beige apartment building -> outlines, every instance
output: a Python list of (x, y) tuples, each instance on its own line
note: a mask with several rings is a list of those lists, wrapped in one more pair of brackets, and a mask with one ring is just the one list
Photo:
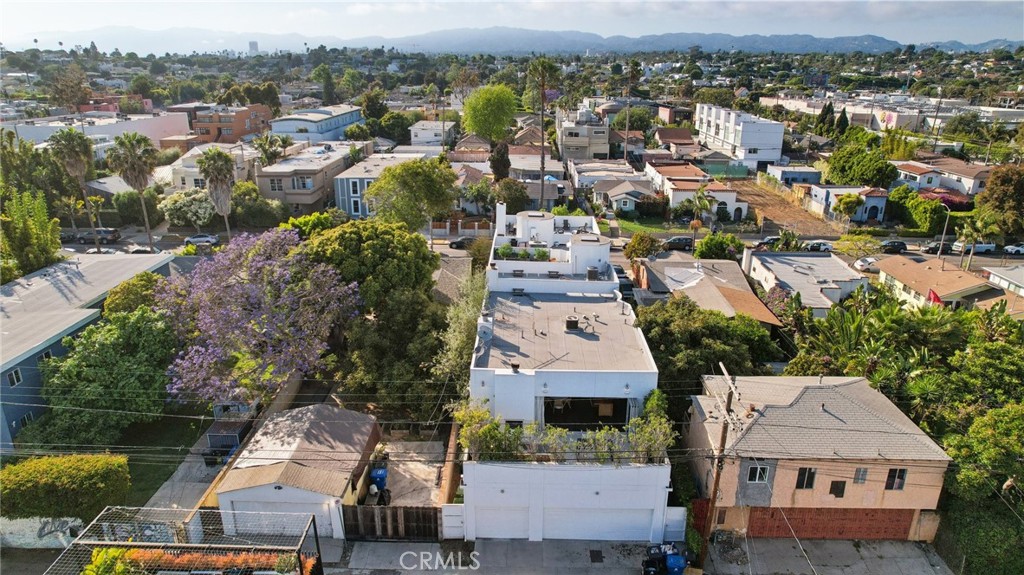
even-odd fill
[(362, 156), (369, 156), (373, 151), (373, 142), (344, 142), (334, 141), (318, 143), (280, 160), (276, 163), (265, 167), (257, 165), (256, 172), (256, 181), (261, 194), (265, 197), (282, 201), (295, 214), (308, 214), (323, 209), (332, 198), (333, 178), (354, 164), (350, 151), (353, 146), (359, 150)]
[[(727, 431), (718, 497), (710, 520), (714, 529), (733, 531), (752, 537), (932, 541), (940, 521), (936, 509), (950, 459), (941, 448), (863, 377), (737, 377), (731, 382), (724, 376), (704, 376), (704, 395), (694, 396), (685, 447), (717, 456), (723, 424)], [(694, 458), (693, 472), (704, 498), (709, 497), (714, 478), (715, 457)], [(731, 390), (731, 410), (725, 410)]]

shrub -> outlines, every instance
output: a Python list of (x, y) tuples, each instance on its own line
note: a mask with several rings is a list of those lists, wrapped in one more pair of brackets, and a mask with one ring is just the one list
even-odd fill
[(517, 253), (517, 257), (522, 260), (529, 260), (531, 256), (529, 251), (525, 249), (523, 250), (522, 250)]
[(660, 196), (656, 197), (645, 197), (640, 201), (636, 203), (636, 212), (643, 217), (665, 217), (668, 209), (668, 198), (665, 196)]
[(122, 455), (97, 454), (93, 455), (73, 455), (31, 458), (18, 463), (8, 465), (0, 469), (0, 493), (4, 502), (2, 516), (14, 519), (39, 517), (48, 518), (73, 517), (87, 523), (97, 516), (106, 506), (123, 504), (130, 488), (130, 478), (127, 457)]
[(497, 248), (497, 254), (500, 258), (505, 259), (512, 259), (516, 254), (516, 250), (509, 244), (505, 244)]
[(534, 259), (538, 261), (548, 261), (550, 256), (549, 250), (542, 248), (538, 248), (534, 250)]
[[(122, 223), (139, 226), (145, 225), (138, 192), (133, 190), (119, 192), (113, 196), (112, 202)], [(147, 188), (143, 193), (146, 203), (146, 208), (150, 226), (154, 227), (164, 220), (164, 215), (157, 207), (161, 198), (159, 193), (154, 188)], [(104, 214), (104, 223), (107, 223), (106, 215)]]

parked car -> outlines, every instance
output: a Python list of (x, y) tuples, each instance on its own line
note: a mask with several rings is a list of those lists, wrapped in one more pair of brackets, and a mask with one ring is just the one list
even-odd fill
[(151, 248), (148, 246), (140, 246), (137, 245), (128, 247), (125, 251), (129, 254), (159, 254), (163, 252), (160, 249), (156, 248)]
[(689, 236), (675, 236), (665, 241), (662, 245), (662, 250), (669, 251), (669, 250), (686, 251), (692, 250), (693, 246), (693, 238)]
[(121, 235), (118, 229), (114, 228), (96, 228), (94, 234), (92, 229), (81, 232), (78, 236), (77, 240), (79, 244), (85, 244), (94, 242), (98, 238), (100, 244), (116, 243), (121, 239)]
[(821, 240), (815, 240), (807, 242), (803, 245), (803, 251), (814, 252), (832, 252), (832, 245), (828, 242)]
[(853, 265), (854, 268), (859, 271), (873, 273), (878, 273), (879, 271), (877, 266), (878, 258), (872, 257), (865, 257), (855, 261)]
[(90, 248), (84, 253), (91, 255), (103, 254), (108, 255), (119, 254), (124, 252), (110, 248)]
[(193, 245), (204, 244), (217, 245), (219, 242), (219, 238), (217, 235), (209, 234), (198, 234), (187, 237), (184, 241), (186, 246)]
[(952, 248), (955, 253), (967, 253), (972, 251), (972, 246), (975, 254), (994, 253), (996, 249), (996, 243), (967, 243), (961, 240), (954, 243)]
[(767, 236), (760, 240), (754, 246), (754, 250), (762, 248), (766, 249), (770, 249), (781, 240), (781, 236)]
[(882, 253), (891, 254), (902, 254), (906, 252), (908, 248), (907, 244), (905, 242), (897, 240), (888, 240), (880, 243), (880, 249)]
[(616, 276), (620, 281), (629, 279), (625, 270), (621, 265), (613, 264), (612, 268)]
[(463, 236), (454, 240), (449, 243), (449, 247), (453, 249), (468, 249), (469, 244), (473, 242), (475, 238), (467, 236)]
[(77, 234), (73, 231), (61, 230), (59, 238), (62, 243), (75, 241), (77, 238)]
[(1018, 243), (1005, 246), (1003, 250), (1005, 254), (1012, 255), (1024, 255), (1024, 242), (1018, 242)]
[(940, 253), (940, 247), (941, 249), (941, 254), (948, 254), (952, 253), (952, 243), (948, 242), (930, 241), (920, 250), (924, 253), (929, 254), (936, 254)]

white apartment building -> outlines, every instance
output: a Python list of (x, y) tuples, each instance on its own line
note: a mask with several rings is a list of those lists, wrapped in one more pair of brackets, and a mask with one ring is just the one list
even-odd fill
[(283, 136), (290, 136), (296, 141), (306, 141), (313, 144), (329, 141), (344, 140), (344, 132), (347, 127), (357, 124), (365, 124), (360, 107), (349, 105), (336, 105), (310, 109), (298, 109), (289, 114), (270, 121), (272, 133)]
[(234, 165), (233, 180), (237, 182), (252, 179), (255, 175), (255, 166), (258, 154), (255, 148), (242, 144), (209, 143), (196, 146), (184, 154), (169, 166), (171, 175), (166, 194), (193, 188), (207, 188), (206, 182), (196, 163), (206, 150), (214, 148), (219, 148), (231, 155)]
[[(609, 264), (610, 241), (599, 234), (594, 217), (555, 216), (545, 212), (527, 211), (508, 216), (502, 202), (496, 208), (495, 248), (486, 276), (489, 293), (477, 325), (478, 334), (471, 366), (470, 399), (484, 404), (508, 426), (534, 422), (566, 428), (571, 435), (602, 426), (621, 428), (641, 413), (645, 396), (657, 386), (658, 370), (630, 305), (620, 299), (617, 279)], [(466, 540), (489, 538), (541, 540), (554, 539), (662, 541), (671, 514), (667, 505), (670, 468), (666, 460), (652, 463), (596, 463), (580, 453), (554, 461), (465, 461), (463, 468), (464, 505), (445, 505), (445, 511), (463, 514)], [(526, 260), (507, 253), (510, 246), (516, 252), (547, 253), (547, 258)]]
[(708, 148), (730, 156), (736, 164), (741, 164), (752, 170), (764, 170), (769, 165), (781, 161), (784, 124), (741, 112), (708, 104), (697, 104), (694, 116), (695, 125), (699, 132), (698, 139), (699, 143)]
[(410, 127), (411, 145), (416, 146), (420, 146), (429, 145), (433, 146), (450, 144), (454, 141), (455, 135), (455, 126), (454, 122), (429, 121), (421, 120)]

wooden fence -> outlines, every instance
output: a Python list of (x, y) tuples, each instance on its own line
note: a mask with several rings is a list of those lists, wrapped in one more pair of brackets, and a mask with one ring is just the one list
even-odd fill
[(438, 541), (440, 536), (441, 508), (436, 507), (371, 506), (369, 505), (342, 505), (345, 537), (351, 540), (396, 540), (419, 541)]

